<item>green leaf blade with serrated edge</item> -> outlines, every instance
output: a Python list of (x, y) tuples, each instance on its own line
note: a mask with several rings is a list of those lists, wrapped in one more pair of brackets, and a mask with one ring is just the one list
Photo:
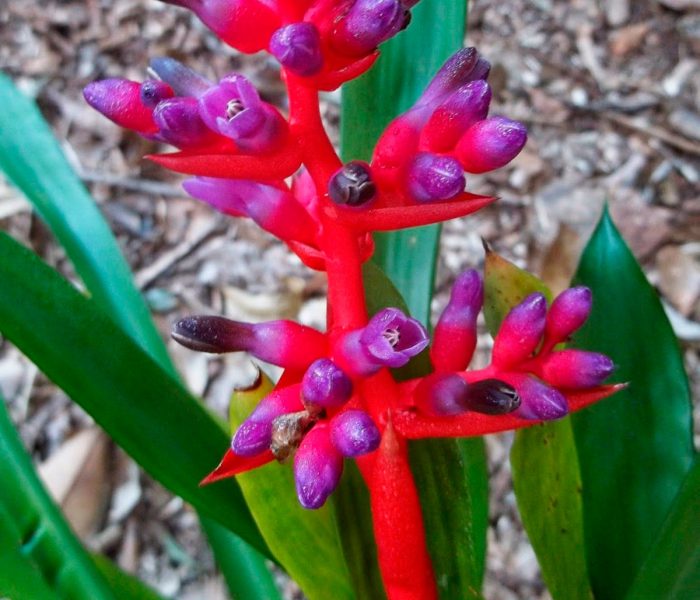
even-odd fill
[[(335, 600), (353, 600), (355, 597), (345, 562), (336, 524), (333, 505), (329, 503), (317, 510), (308, 510), (301, 507), (296, 494), (292, 463), (281, 464), (274, 461), (267, 465), (239, 475), (237, 479), (263, 536), (268, 545), (290, 575), (299, 585), (310, 600), (324, 600), (331, 597)], [(236, 430), (260, 401), (274, 388), (272, 382), (261, 373), (254, 385), (247, 389), (234, 391), (231, 401), (230, 412), (231, 429)]]
[(575, 346), (608, 354), (616, 365), (615, 380), (629, 382), (628, 388), (572, 417), (581, 470), (588, 567), (595, 596), (601, 600), (621, 599), (630, 586), (661, 526), (693, 460), (690, 395), (678, 344), (655, 290), (650, 286), (632, 254), (605, 211), (583, 255), (574, 281), (592, 288), (594, 300), (591, 317), (574, 338)]
[[(565, 419), (517, 431), (510, 456), (514, 489), (522, 522), (538, 558), (544, 580), (553, 598), (557, 600), (588, 600), (592, 598), (585, 557), (580, 473), (570, 418)], [(551, 303), (551, 292), (541, 280), (513, 264), (494, 252), (487, 250), (485, 265), (485, 314), (487, 326), (493, 336), (510, 310), (532, 293), (541, 292)]]
[(95, 419), (97, 423), (151, 475), (203, 513), (219, 521), (266, 555), (271, 556), (254, 523), (237, 485), (231, 480), (200, 488), (197, 483), (218, 463), (222, 452), (229, 444), (229, 437), (216, 420), (175, 380), (171, 377), (104, 313), (37, 257), (4, 233), (0, 233), (0, 280), (13, 284), (0, 286), (0, 331), (33, 361), (51, 379)]

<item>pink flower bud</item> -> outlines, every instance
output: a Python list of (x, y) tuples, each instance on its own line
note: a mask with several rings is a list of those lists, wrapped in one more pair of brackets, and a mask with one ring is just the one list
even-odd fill
[(432, 153), (422, 152), (415, 156), (408, 167), (406, 178), (406, 188), (410, 196), (417, 202), (424, 203), (443, 201), (453, 198), (464, 190), (465, 182), (464, 172), (458, 161), (450, 157), (437, 155)]
[(339, 53), (350, 56), (362, 56), (371, 52), (381, 43), (387, 40), (407, 25), (410, 19), (410, 15), (400, 0), (355, 0), (347, 13), (339, 19), (332, 33), (332, 45)]
[(582, 389), (594, 387), (600, 385), (614, 371), (614, 365), (611, 359), (603, 354), (573, 349), (567, 349), (562, 351), (554, 352), (545, 359), (542, 365), (542, 378), (549, 384), (559, 388), (570, 389)]
[(550, 420), (562, 418), (568, 413), (568, 405), (566, 399), (560, 392), (532, 376), (521, 373), (507, 373), (498, 376), (516, 390), (521, 402), (520, 406), (515, 412), (520, 418), (534, 420)]
[(336, 449), (344, 456), (354, 458), (371, 452), (377, 449), (381, 440), (381, 435), (376, 425), (368, 413), (362, 410), (346, 410), (336, 415), (330, 422), (330, 430), (331, 440)]
[(416, 105), (435, 105), (443, 101), (446, 97), (455, 92), (468, 82), (487, 78), (490, 67), (488, 62), (480, 58), (476, 49), (471, 47), (461, 49), (450, 57), (443, 65), (433, 78), (419, 99)]
[(458, 375), (451, 373), (437, 373), (424, 377), (415, 390), (413, 398), (416, 408), (422, 413), (429, 416), (451, 416), (466, 412), (465, 400), (468, 393), (469, 386), (465, 380)]
[(272, 441), (273, 423), (277, 418), (289, 413), (295, 413), (303, 408), (300, 399), (300, 386), (297, 384), (272, 392), (262, 399), (253, 411), (237, 430), (233, 437), (231, 447), (234, 453), (241, 456), (254, 456), (269, 448)]
[(313, 362), (303, 377), (301, 390), (303, 403), (310, 411), (315, 412), (330, 408), (339, 408), (349, 400), (352, 394), (353, 388), (352, 382), (342, 370), (329, 359), (323, 357)]
[(545, 297), (540, 293), (533, 293), (510, 311), (503, 321), (495, 337), (492, 355), (492, 362), (495, 367), (505, 369), (513, 366), (529, 358), (534, 352), (539, 344), (545, 329), (545, 320), (547, 308)]
[(253, 324), (240, 322), (216, 316), (192, 316), (181, 320), (174, 325), (171, 335), (179, 343), (191, 349), (204, 352), (219, 353), (245, 351), (264, 361), (286, 368), (305, 369), (315, 360), (325, 355), (326, 347), (326, 340), (324, 335), (314, 329), (286, 320), (273, 321)]
[(141, 87), (139, 83), (123, 79), (106, 79), (88, 84), (83, 91), (84, 98), (90, 106), (121, 127), (133, 130), (143, 134), (154, 134), (158, 128), (153, 119), (153, 110), (142, 103), (141, 98)]
[(548, 341), (559, 343), (564, 341), (583, 325), (589, 316), (592, 304), (592, 294), (588, 288), (581, 286), (568, 289), (559, 294), (550, 307), (546, 322), (546, 333)]
[(343, 468), (343, 457), (331, 442), (328, 425), (319, 423), (305, 436), (295, 456), (294, 465), (294, 474), (298, 499), (303, 507), (309, 509), (318, 509), (323, 505), (339, 483)]
[(482, 173), (503, 167), (513, 159), (523, 148), (527, 139), (527, 131), (524, 124), (498, 116), (477, 122), (468, 129), (459, 141), (455, 149), (456, 155), (466, 171), (470, 173)]
[(461, 274), (456, 280), (451, 292), (450, 300), (440, 317), (434, 331), (433, 340), (430, 352), (432, 362), (436, 370), (452, 372), (465, 370), (472, 358), (477, 339), (476, 328), (477, 317), (483, 303), (483, 284), (480, 274), (475, 270), (468, 270)]
[(270, 51), (286, 69), (300, 76), (310, 76), (316, 74), (321, 68), (323, 64), (323, 58), (319, 33), (315, 26), (311, 23), (302, 22), (290, 24), (280, 28), (273, 35), (270, 41)]

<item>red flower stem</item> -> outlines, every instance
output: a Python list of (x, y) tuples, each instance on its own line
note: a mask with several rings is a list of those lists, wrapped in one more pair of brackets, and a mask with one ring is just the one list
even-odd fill
[[(397, 436), (390, 421), (384, 432), (380, 447), (376, 453), (368, 484), (380, 568), (386, 593), (389, 600), (428, 600), (437, 599), (437, 589), (430, 557), (428, 553), (419, 498), (410, 468), (406, 441)], [(363, 476), (368, 471), (363, 469)]]

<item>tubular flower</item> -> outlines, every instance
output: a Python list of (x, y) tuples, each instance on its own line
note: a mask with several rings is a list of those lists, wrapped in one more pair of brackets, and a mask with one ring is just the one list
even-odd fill
[[(356, 459), (369, 490), (378, 555), (388, 599), (436, 599), (437, 589), (426, 542), (418, 496), (408, 460), (407, 439), (476, 436), (559, 418), (613, 393), (620, 385), (603, 385), (614, 366), (605, 355), (560, 347), (587, 319), (593, 298), (587, 288), (573, 288), (560, 294), (549, 308), (542, 295), (529, 295), (505, 317), (495, 338), (491, 362), (485, 369), (467, 370), (476, 344), (476, 321), (485, 296), (481, 276), (473, 269), (459, 276), (431, 341), (423, 325), (392, 306), (368, 316), (361, 266), (373, 253), (372, 233), (440, 222), (473, 213), (496, 199), (465, 192), (465, 173), (480, 173), (506, 165), (523, 148), (527, 135), (523, 125), (488, 113), (492, 93), (486, 80), (491, 66), (472, 48), (462, 49), (445, 62), (413, 107), (390, 123), (378, 142), (370, 162), (352, 161), (342, 165), (326, 134), (319, 114), (318, 91), (334, 88), (368, 70), (378, 55), (377, 47), (407, 26), (415, 0), (166, 0), (192, 11), (224, 41), (246, 53), (267, 49), (281, 63), (291, 111), (288, 118), (266, 103), (247, 79), (233, 72), (215, 83), (168, 57), (151, 61), (153, 76), (142, 83), (110, 78), (85, 87), (86, 102), (113, 121), (150, 139), (175, 145), (179, 152), (149, 157), (162, 166), (193, 176), (183, 184), (192, 196), (233, 217), (248, 218), (286, 243), (308, 267), (327, 272), (329, 309), (326, 333), (285, 320), (251, 324), (213, 316), (188, 316), (174, 325), (173, 338), (190, 349), (213, 353), (244, 352), (285, 369), (279, 383), (238, 427), (220, 465), (202, 483), (209, 483), (275, 461), (292, 461), (299, 503), (310, 510), (322, 506), (339, 483), (345, 459)], [(421, 378), (399, 383), (392, 372), (422, 353), (429, 354), (432, 372)]]

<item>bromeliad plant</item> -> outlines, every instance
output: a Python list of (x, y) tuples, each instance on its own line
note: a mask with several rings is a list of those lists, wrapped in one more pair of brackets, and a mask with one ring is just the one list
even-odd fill
[[(608, 221), (604, 219), (581, 264), (580, 283), (553, 298), (541, 282), (488, 252), (485, 277), (473, 269), (460, 274), (430, 337), (425, 314), (412, 316), (372, 261), (377, 243), (379, 260), (397, 279), (406, 278), (387, 259), (389, 247), (419, 259), (400, 239), (379, 236), (469, 215), (496, 200), (465, 191), (465, 174), (484, 173), (507, 165), (527, 142), (525, 126), (501, 116), (490, 116), (489, 62), (472, 47), (455, 51), (398, 117), (384, 124), (373, 148), (342, 162), (325, 132), (319, 110), (319, 94), (382, 68), (378, 47), (409, 27), (412, 13), (452, 27), (441, 10), (465, 10), (459, 2), (390, 0), (170, 0), (194, 13), (225, 42), (243, 52), (267, 51), (280, 62), (289, 100), (289, 116), (264, 101), (250, 81), (235, 72), (213, 82), (171, 58), (152, 59), (146, 82), (109, 79), (87, 85), (85, 99), (111, 120), (148, 138), (178, 147), (178, 152), (149, 157), (164, 167), (192, 176), (183, 185), (190, 195), (233, 217), (249, 218), (285, 243), (309, 268), (328, 273), (328, 320), (324, 333), (288, 320), (249, 324), (215, 316), (189, 316), (177, 322), (171, 335), (193, 350), (218, 353), (243, 351), (285, 370), (276, 385), (260, 396), (236, 393), (232, 415), (255, 396), (251, 413), (237, 419), (230, 448), (214, 423), (165, 372), (171, 369), (116, 261), (112, 272), (100, 263), (114, 251), (106, 240), (54, 208), (57, 187), (44, 166), (21, 169), (5, 150), (3, 168), (28, 192), (64, 242), (94, 298), (86, 300), (0, 237), (2, 279), (20, 281), (27, 293), (0, 291), (0, 327), (147, 468), (196, 507), (236, 597), (275, 597), (270, 584), (261, 583), (262, 562), (207, 517), (213, 517), (290, 571), (310, 597), (478, 598), (483, 570), (479, 509), (485, 505), (486, 487), (478, 482), (486, 464), (476, 445), (441, 446), (433, 453), (425, 440), (474, 438), (499, 431), (518, 430), (513, 453), (515, 488), (524, 521), (553, 596), (615, 598), (688, 584), (688, 565), (699, 559), (691, 547), (680, 567), (657, 569), (668, 557), (668, 538), (686, 524), (692, 493), (680, 485), (694, 456), (680, 431), (689, 418), (682, 389), (664, 409), (674, 418), (640, 418), (621, 384), (603, 384), (617, 366), (619, 381), (673, 381), (679, 366), (671, 360), (666, 367), (619, 350), (621, 339), (589, 334), (591, 351), (567, 347), (572, 338), (627, 325), (630, 344), (645, 320), (667, 328), (653, 299), (639, 303), (643, 314), (635, 319), (609, 301), (610, 280), (646, 294), (648, 287)], [(42, 337), (12, 315), (21, 298), (51, 298), (75, 316), (57, 327), (43, 305), (28, 304)], [(21, 552), (33, 559), (46, 579), (62, 569), (60, 559), (33, 552), (38, 516), (19, 532)], [(483, 307), (495, 342), (488, 367), (469, 370), (476, 344), (477, 318)], [(650, 450), (644, 437), (635, 444), (615, 410), (665, 441), (664, 448)], [(128, 378), (95, 338), (93, 331), (107, 332), (113, 351), (136, 357)], [(644, 519), (604, 521), (611, 500), (629, 503)], [(98, 361), (81, 370), (60, 351), (61, 340)], [(624, 485), (625, 476), (652, 464), (656, 470), (650, 486)], [(100, 576), (82, 556), (78, 570), (91, 578), (102, 597), (110, 597)], [(596, 445), (624, 442), (612, 469)], [(301, 509), (289, 505), (288, 467), (264, 464), (291, 461), (294, 487)], [(619, 523), (633, 547), (620, 549), (607, 533)], [(566, 416), (618, 391), (616, 397), (583, 413), (573, 428)], [(333, 497), (345, 559), (338, 557), (336, 522), (326, 506)], [(352, 487), (353, 469), (345, 460), (354, 459), (367, 490)], [(428, 237), (412, 232), (420, 250), (434, 258)], [(237, 474), (255, 524), (232, 481), (216, 483)], [(639, 404), (652, 414), (660, 400), (649, 394)], [(225, 453), (222, 462), (196, 487), (211, 467), (212, 452)], [(93, 380), (96, 370), (111, 389), (105, 396)], [(373, 581), (375, 543), (382, 584)], [(416, 267), (407, 284), (429, 279)], [(372, 297), (387, 291), (396, 301), (384, 302)], [(148, 359), (130, 338), (156, 358), (160, 367)], [(30, 281), (21, 278), (36, 268), (42, 275)], [(368, 493), (371, 514), (365, 515), (362, 495)], [(371, 519), (373, 541), (362, 532)], [(117, 598), (133, 597), (118, 586)], [(641, 360), (644, 376), (631, 368)], [(9, 589), (0, 576), (0, 594)], [(596, 477), (608, 468), (605, 483)]]

